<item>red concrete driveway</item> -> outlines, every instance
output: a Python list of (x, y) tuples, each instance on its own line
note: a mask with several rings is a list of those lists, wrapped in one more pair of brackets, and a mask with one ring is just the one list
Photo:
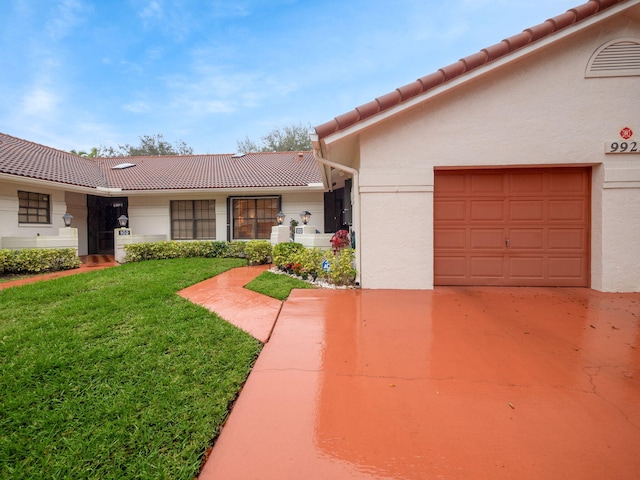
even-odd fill
[(508, 288), (439, 288), (433, 291), (296, 290), (284, 305), (271, 337), (260, 356), (199, 479), (520, 479), (640, 479), (640, 294), (605, 294), (586, 289)]

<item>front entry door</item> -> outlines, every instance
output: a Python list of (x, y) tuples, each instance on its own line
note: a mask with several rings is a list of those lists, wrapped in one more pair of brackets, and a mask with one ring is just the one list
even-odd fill
[(119, 227), (118, 218), (122, 215), (128, 215), (128, 201), (127, 197), (101, 197), (88, 195), (88, 254), (109, 255), (114, 255), (114, 229)]

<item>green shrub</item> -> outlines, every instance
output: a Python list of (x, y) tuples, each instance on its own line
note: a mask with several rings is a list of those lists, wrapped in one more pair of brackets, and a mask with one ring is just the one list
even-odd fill
[[(332, 284), (339, 285), (351, 285), (355, 280), (357, 272), (353, 265), (355, 257), (355, 250), (346, 247), (334, 255), (331, 250), (309, 249), (298, 243), (289, 242), (277, 244), (273, 248), (273, 262), (279, 269), (304, 277), (311, 276), (323, 279)], [(329, 265), (328, 271), (323, 270), (322, 265), (326, 260)]]
[(352, 266), (355, 258), (355, 250), (351, 248), (344, 248), (338, 252), (334, 257), (333, 254), (329, 260), (330, 265), (327, 273), (326, 271), (327, 278), (330, 283), (337, 285), (350, 285), (355, 281), (357, 270)]
[(230, 258), (246, 258), (245, 248), (246, 242), (240, 241), (232, 241), (227, 244), (226, 256)]
[(246, 243), (244, 247), (246, 258), (250, 265), (271, 263), (272, 247), (269, 241), (263, 240), (251, 240)]
[(291, 255), (289, 264), (291, 264), (291, 268), (296, 275), (301, 275), (302, 277), (306, 277), (310, 275), (314, 277), (322, 276), (322, 264), (326, 254), (327, 253), (317, 248), (310, 249), (306, 248), (302, 248), (301, 250), (295, 252)]
[(279, 268), (284, 269), (285, 265), (292, 261), (292, 255), (295, 253), (306, 249), (302, 244), (293, 242), (285, 242), (277, 244), (273, 247), (272, 256), (272, 263)]
[(50, 272), (72, 269), (79, 267), (81, 263), (78, 257), (75, 249), (67, 248), (59, 249), (34, 249), (12, 250), (0, 250), (0, 274), (26, 274)]
[[(130, 262), (135, 262), (147, 260), (197, 257), (214, 258), (243, 258), (247, 257), (246, 248), (246, 242), (204, 241), (162, 241), (158, 242), (148, 242), (126, 245), (125, 248), (126, 256), (125, 261)], [(261, 248), (261, 243), (267, 243), (270, 252), (271, 247), (268, 242), (260, 241), (260, 245), (256, 246), (254, 250)]]
[(212, 241), (211, 244), (211, 257), (216, 258), (223, 258), (227, 257), (228, 243), (225, 241)]

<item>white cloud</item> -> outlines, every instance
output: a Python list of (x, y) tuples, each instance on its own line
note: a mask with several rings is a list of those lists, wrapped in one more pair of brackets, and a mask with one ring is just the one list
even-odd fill
[(139, 15), (145, 22), (149, 19), (162, 19), (164, 16), (164, 12), (162, 7), (157, 1), (153, 0), (153, 1), (147, 3), (142, 9), (139, 13)]
[(59, 97), (54, 92), (43, 87), (36, 87), (25, 93), (22, 100), (23, 110), (25, 114), (38, 117), (47, 116), (53, 113), (59, 102)]
[(61, 0), (54, 10), (52, 18), (46, 23), (45, 30), (50, 38), (57, 41), (72, 33), (84, 20), (90, 8), (79, 0)]

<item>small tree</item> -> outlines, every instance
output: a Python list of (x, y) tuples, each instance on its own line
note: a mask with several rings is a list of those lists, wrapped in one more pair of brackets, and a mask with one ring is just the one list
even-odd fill
[(107, 146), (101, 146), (99, 152), (99, 156), (104, 157), (152, 156), (176, 156), (193, 154), (193, 149), (184, 142), (180, 141), (173, 145), (164, 140), (163, 134), (157, 134), (153, 135), (145, 135), (140, 137), (140, 143), (137, 147), (130, 144), (118, 145), (117, 147)]
[(293, 124), (279, 128), (275, 128), (261, 138), (261, 143), (259, 144), (248, 137), (243, 140), (237, 142), (238, 152), (242, 153), (261, 152), (296, 151), (308, 151), (312, 149), (309, 133), (311, 128), (309, 124)]
[(93, 147), (90, 152), (82, 151), (84, 150), (78, 151), (74, 150), (70, 150), (70, 153), (72, 153), (82, 157), (89, 158), (93, 158), (98, 157), (99, 152), (98, 148), (94, 147)]

